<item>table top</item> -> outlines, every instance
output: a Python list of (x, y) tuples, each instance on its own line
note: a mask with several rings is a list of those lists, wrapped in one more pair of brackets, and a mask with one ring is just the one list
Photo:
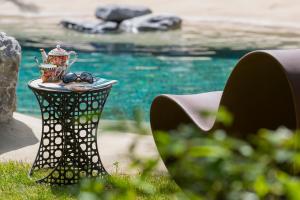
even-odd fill
[(28, 84), (29, 87), (34, 89), (47, 91), (64, 92), (84, 92), (102, 89), (109, 87), (113, 86), (112, 85), (117, 83), (117, 81), (115, 80), (109, 80), (101, 78), (97, 78), (95, 82), (91, 84), (83, 82), (74, 82), (66, 84), (61, 81), (57, 82), (49, 83), (43, 83), (41, 79), (37, 79), (29, 81)]

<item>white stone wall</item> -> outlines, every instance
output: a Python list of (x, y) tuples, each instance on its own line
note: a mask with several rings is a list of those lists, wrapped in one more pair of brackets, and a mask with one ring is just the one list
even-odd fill
[(18, 42), (15, 38), (8, 36), (4, 33), (0, 31), (0, 123), (7, 122), (12, 118), (12, 115), (16, 108), (16, 87), (18, 76), (18, 72), (19, 66), (21, 59), (21, 48)]

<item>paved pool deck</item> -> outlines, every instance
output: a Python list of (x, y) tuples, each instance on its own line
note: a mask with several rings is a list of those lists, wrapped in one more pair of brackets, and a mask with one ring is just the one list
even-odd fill
[[(139, 173), (139, 169), (132, 169), (130, 166), (131, 162), (130, 158), (129, 147), (134, 142), (138, 142), (134, 152), (138, 157), (145, 158), (156, 158), (158, 154), (152, 135), (142, 135), (125, 132), (115, 132), (104, 130), (100, 130), (101, 132), (98, 136), (98, 144), (100, 156), (106, 170), (110, 173), (115, 173), (116, 169), (113, 163), (118, 162), (118, 173), (127, 174)], [(0, 124), (0, 162), (14, 161), (31, 163), (34, 161), (39, 145), (39, 140), (40, 142), (42, 124), (41, 119), (14, 112), (13, 120), (6, 124)], [(167, 171), (162, 161), (160, 161), (156, 171), (159, 173), (166, 173)], [(104, 121), (100, 122), (100, 126), (109, 123), (115, 123)]]

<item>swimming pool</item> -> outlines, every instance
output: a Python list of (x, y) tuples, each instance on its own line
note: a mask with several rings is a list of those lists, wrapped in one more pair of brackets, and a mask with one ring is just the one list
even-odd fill
[[(226, 54), (222, 54), (214, 53), (195, 57), (177, 56), (166, 56), (166, 54), (143, 54), (126, 52), (118, 53), (92, 52), (78, 52), (79, 56), (79, 60), (71, 67), (71, 71), (87, 71), (104, 78), (118, 80), (119, 82), (113, 89), (110, 95), (103, 113), (103, 118), (110, 119), (116, 119), (116, 111), (124, 113), (126, 119), (132, 119), (132, 110), (136, 108), (141, 108), (145, 114), (147, 120), (148, 118), (151, 102), (156, 95), (164, 93), (181, 94), (190, 94), (218, 90), (222, 90), (230, 72), (241, 54), (237, 54), (231, 55), (229, 50)], [(22, 61), (19, 73), (19, 80), (17, 88), (17, 111), (20, 112), (33, 115), (38, 115), (40, 111), (36, 100), (33, 94), (27, 87), (27, 82), (40, 76), (38, 68), (34, 62), (34, 56), (40, 56), (38, 48), (23, 48)]]

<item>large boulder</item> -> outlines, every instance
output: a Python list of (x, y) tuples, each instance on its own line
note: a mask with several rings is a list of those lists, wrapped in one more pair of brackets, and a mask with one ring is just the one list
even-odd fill
[(97, 8), (96, 13), (96, 17), (103, 20), (108, 21), (121, 22), (124, 20), (129, 19), (140, 16), (152, 13), (152, 12), (149, 8), (142, 6), (137, 6), (117, 5), (105, 5), (107, 6), (102, 6)]
[(117, 32), (118, 30), (118, 23), (109, 21), (103, 22), (99, 22), (95, 23), (91, 22), (83, 22), (71, 20), (62, 20), (60, 24), (64, 27), (68, 29), (69, 29), (81, 32), (93, 34), (102, 33), (106, 33)]
[(180, 17), (173, 15), (145, 15), (147, 16), (143, 16), (123, 21), (120, 25), (120, 29), (127, 32), (137, 32), (156, 31), (166, 31), (170, 30), (179, 29), (181, 26), (182, 20)]
[(17, 40), (12, 37), (8, 36), (4, 33), (0, 31), (0, 123), (7, 122), (12, 119), (12, 115), (16, 108), (16, 89), (18, 74), (18, 70), (21, 59), (21, 48)]

